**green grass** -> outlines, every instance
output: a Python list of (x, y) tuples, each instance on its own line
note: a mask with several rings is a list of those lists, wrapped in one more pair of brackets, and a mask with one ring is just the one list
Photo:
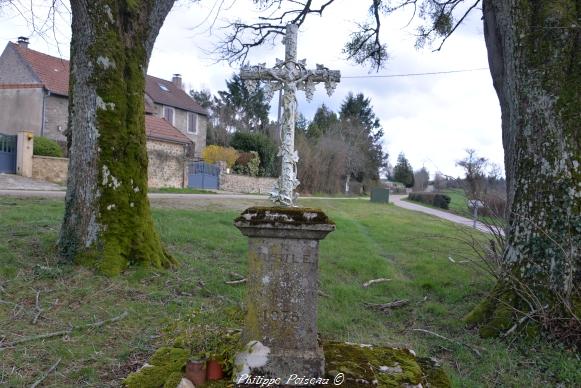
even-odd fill
[[(187, 209), (156, 208), (153, 212), (157, 227), (168, 250), (183, 263), (177, 270), (161, 271), (137, 268), (111, 279), (96, 275), (89, 270), (60, 262), (54, 247), (63, 213), (62, 201), (0, 197), (0, 341), (12, 341), (22, 337), (51, 332), (116, 316), (127, 310), (128, 318), (100, 328), (75, 331), (70, 336), (30, 342), (0, 351), (0, 385), (15, 387), (29, 385), (60, 358), (61, 364), (45, 381), (46, 386), (119, 386), (122, 379), (143, 364), (156, 348), (173, 340), (166, 337), (164, 327), (191, 316), (194, 311), (241, 305), (245, 287), (225, 285), (230, 272), (246, 273), (247, 241), (231, 223), (239, 213), (230, 206)], [(456, 387), (502, 386), (572, 386), (581, 379), (579, 361), (573, 354), (555, 345), (538, 341), (483, 339), (463, 325), (461, 319), (492, 287), (493, 280), (470, 264), (452, 263), (448, 257), (461, 258), (471, 255), (468, 247), (452, 238), (458, 227), (433, 218), (387, 205), (372, 204), (366, 200), (325, 200), (304, 199), (302, 205), (323, 208), (337, 224), (337, 230), (321, 242), (320, 267), (321, 289), (330, 297), (321, 297), (319, 303), (319, 330), (324, 338), (407, 347), (415, 350), (419, 355), (435, 357), (441, 361)], [(363, 302), (385, 303), (397, 299), (409, 299), (410, 304), (387, 315), (364, 308)], [(411, 328), (427, 329), (480, 349), (484, 357), (479, 358), (468, 348), (416, 331)], [(362, 282), (386, 276), (392, 280), (363, 288)], [(36, 324), (31, 323), (37, 313), (35, 305), (37, 291), (42, 312)]]
[(216, 194), (216, 192), (215, 191), (199, 189), (189, 188), (179, 188), (165, 187), (167, 188), (148, 189), (149, 192), (154, 193), (166, 193), (187, 194)]

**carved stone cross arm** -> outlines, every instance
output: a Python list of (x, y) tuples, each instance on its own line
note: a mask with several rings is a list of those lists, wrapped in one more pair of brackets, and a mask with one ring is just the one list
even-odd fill
[(247, 66), (242, 67), (240, 73), (240, 77), (246, 84), (249, 89), (253, 89), (257, 88), (260, 82), (263, 82), (266, 89), (265, 93), (267, 98), (272, 97), (271, 92), (284, 88), (284, 84), (295, 84), (298, 90), (305, 90), (307, 99), (311, 102), (313, 95), (316, 83), (325, 83), (325, 87), (328, 95), (330, 96), (340, 81), (341, 77), (340, 71), (336, 70), (330, 70), (321, 65), (317, 65), (317, 69), (308, 71), (305, 67), (306, 60), (290, 63), (280, 61), (275, 68), (267, 68), (263, 65)]

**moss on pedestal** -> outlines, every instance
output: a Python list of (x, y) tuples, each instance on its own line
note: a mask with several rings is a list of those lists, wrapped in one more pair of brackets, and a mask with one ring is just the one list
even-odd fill
[(432, 387), (447, 387), (451, 386), (449, 379), (436, 362), (429, 359), (418, 359), (411, 351), (404, 349), (336, 342), (324, 342), (323, 346), (326, 362), (327, 377), (332, 380), (341, 372), (345, 377), (345, 386), (354, 387), (367, 387), (371, 386), (384, 387), (399, 387), (412, 385), (416, 386), (420, 384)]
[(177, 381), (181, 380), (181, 371), (190, 357), (190, 352), (185, 349), (169, 347), (163, 347), (157, 350), (146, 365), (136, 372), (129, 375), (125, 380), (123, 385), (128, 388), (154, 388), (165, 387), (168, 383), (172, 385), (179, 373), (179, 378)]
[(270, 207), (252, 207), (245, 210), (235, 221), (246, 223), (253, 225), (274, 224), (293, 225), (310, 225), (325, 224), (334, 225), (334, 222), (330, 220), (326, 214), (321, 209), (313, 208)]
[[(339, 373), (343, 374), (345, 379), (342, 386), (357, 388), (373, 386), (378, 387), (402, 387), (419, 385), (431, 387), (451, 387), (450, 381), (438, 362), (429, 358), (417, 358), (411, 350), (339, 342), (325, 341), (323, 345), (326, 361), (326, 378), (330, 379), (330, 385)], [(124, 386), (131, 388), (168, 388), (177, 386), (182, 377), (182, 371), (191, 355), (191, 351), (181, 348), (164, 347), (159, 349), (152, 357), (146, 366), (128, 376), (124, 382)], [(232, 386), (231, 375), (226, 374), (224, 380), (209, 382), (202, 386), (214, 388)], [(231, 348), (222, 352), (233, 360), (236, 354), (236, 350)], [(224, 329), (224, 335), (231, 335)], [(180, 338), (179, 343), (184, 343)]]

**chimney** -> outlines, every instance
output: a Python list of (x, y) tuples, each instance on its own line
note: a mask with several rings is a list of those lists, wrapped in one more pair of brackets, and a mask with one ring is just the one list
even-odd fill
[(172, 81), (179, 89), (182, 89), (182, 81), (181, 74), (173, 74)]
[(29, 42), (29, 38), (21, 36), (19, 36), (17, 41), (18, 45), (24, 48), (28, 48)]

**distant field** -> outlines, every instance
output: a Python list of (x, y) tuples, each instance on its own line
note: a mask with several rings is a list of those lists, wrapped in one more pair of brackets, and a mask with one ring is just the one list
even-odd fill
[[(60, 358), (60, 366), (45, 380), (45, 386), (118, 386), (126, 375), (142, 366), (156, 348), (173, 340), (164, 335), (164, 327), (192, 315), (195, 310), (239, 306), (243, 300), (244, 285), (226, 286), (230, 271), (246, 274), (247, 241), (232, 224), (241, 207), (252, 202), (220, 201), (153, 202), (155, 223), (167, 248), (183, 265), (172, 271), (133, 269), (113, 279), (95, 275), (91, 270), (60, 262), (56, 255), (55, 244), (63, 214), (62, 200), (0, 198), (0, 341), (9, 342), (25, 337), (53, 332), (117, 316), (127, 310), (128, 317), (103, 327), (74, 331), (69, 336), (26, 342), (0, 352), (0, 385), (15, 387), (30, 385)], [(337, 224), (337, 230), (321, 243), (320, 274), (322, 291), (329, 296), (319, 300), (319, 329), (324, 338), (413, 348), (420, 356), (431, 356), (440, 359), (456, 387), (501, 386), (572, 386), (581, 379), (578, 358), (559, 347), (543, 342), (479, 338), (474, 330), (467, 330), (460, 319), (492, 288), (494, 280), (471, 264), (472, 252), (456, 238), (464, 235), (455, 225), (389, 205), (372, 204), (367, 200), (325, 200), (305, 199), (303, 205), (323, 208)], [(397, 299), (409, 299), (409, 305), (388, 315), (364, 308), (363, 302), (386, 303)], [(415, 331), (410, 328), (423, 328), (480, 349), (483, 355), (480, 359), (469, 348)], [(381, 276), (392, 280), (363, 288), (364, 282)]]

